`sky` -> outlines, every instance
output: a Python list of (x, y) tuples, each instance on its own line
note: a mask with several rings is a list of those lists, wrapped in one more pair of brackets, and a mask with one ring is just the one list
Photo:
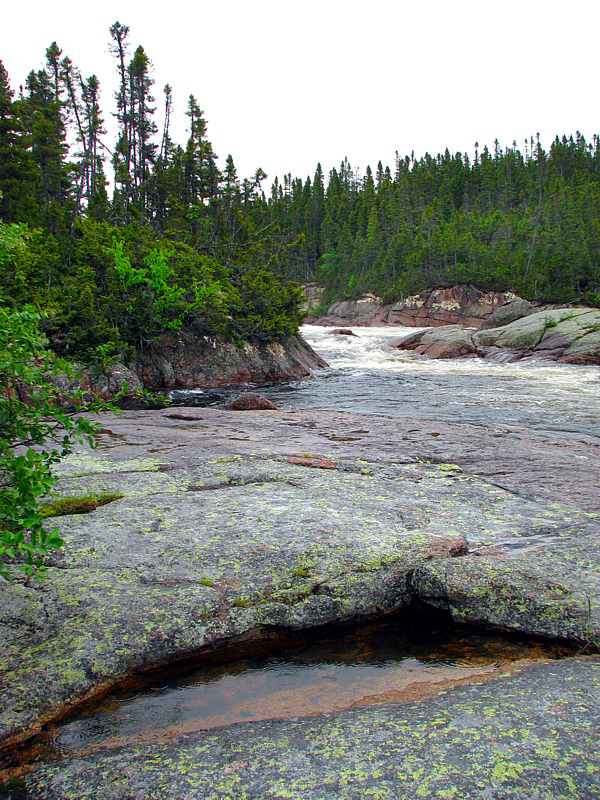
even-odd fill
[(172, 139), (184, 145), (187, 137), (185, 110), (188, 95), (193, 92), (208, 121), (208, 136), (222, 160), (231, 152), (241, 178), (252, 175), (259, 166), (269, 175), (268, 186), (276, 175), (312, 176), (319, 161), (326, 173), (345, 157), (362, 172), (379, 161), (393, 167), (395, 154), (434, 155), (445, 150), (473, 153), (475, 141), (492, 149), (496, 137), (503, 147), (540, 133), (546, 147), (557, 134), (581, 132), (588, 138), (599, 131), (597, 84), (597, 34), (600, 27), (600, 1), (580, 0), (576, 3), (456, 0), (452, 2), (389, 0), (216, 0), (144, 0), (104, 0), (98, 3), (66, 0), (16, 3), (4, 0), (0, 24), (0, 55), (16, 91), (30, 70), (43, 68), (46, 47), (55, 40), (85, 76), (97, 74), (103, 90), (102, 106), (112, 131), (117, 72), (109, 49), (109, 26), (117, 20), (130, 28), (131, 54), (140, 43), (152, 61), (157, 107), (162, 105), (164, 84), (173, 86), (174, 106)]

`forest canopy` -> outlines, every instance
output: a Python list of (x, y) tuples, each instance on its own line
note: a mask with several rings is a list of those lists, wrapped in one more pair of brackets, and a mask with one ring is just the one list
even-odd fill
[[(300, 282), (317, 282), (326, 287), (325, 302), (370, 291), (390, 300), (427, 288), (470, 282), (484, 289), (513, 290), (532, 300), (600, 304), (600, 141), (597, 135), (588, 143), (581, 134), (557, 137), (546, 151), (537, 135), (519, 146), (474, 147), (474, 157), (463, 153), (399, 157), (391, 168), (380, 163), (361, 174), (345, 159), (326, 176), (319, 164), (312, 178), (277, 177), (265, 191), (266, 174), (259, 167), (250, 178), (239, 179), (231, 154), (221, 164), (208, 137), (206, 118), (195, 96), (187, 98), (188, 140), (180, 145), (170, 138), (175, 102), (171, 85), (162, 89), (163, 126), (158, 130), (152, 62), (142, 46), (132, 47), (129, 28), (116, 22), (108, 33), (119, 87), (108, 104), (95, 75), (84, 77), (55, 42), (48, 47), (44, 69), (30, 72), (18, 95), (11, 88), (9, 77), (0, 61), (0, 218), (4, 224), (0, 300), (16, 308), (28, 302), (45, 311), (45, 332), (60, 355), (94, 363), (110, 357), (129, 359), (169, 331), (184, 325), (201, 335), (221, 334), (238, 342), (249, 337), (276, 338), (295, 332), (302, 319)], [(114, 114), (118, 128), (115, 143), (106, 143), (105, 115)]]
[(189, 138), (184, 146), (174, 143), (169, 133), (173, 103), (171, 86), (163, 87), (164, 125), (159, 137), (151, 62), (141, 45), (131, 52), (128, 28), (116, 22), (110, 29), (111, 47), (120, 84), (113, 100), (119, 133), (113, 147), (107, 146), (99, 80), (94, 76), (84, 77), (55, 42), (46, 51), (46, 68), (31, 72), (16, 98), (5, 68), (0, 61), (0, 219), (4, 225), (0, 258), (0, 300), (16, 308), (28, 302), (45, 311), (45, 330), (55, 350), (64, 356), (90, 362), (118, 356), (128, 360), (166, 332), (187, 324), (199, 335), (221, 334), (235, 341), (256, 337), (271, 339), (295, 333), (302, 318), (299, 308), (302, 297), (300, 288), (288, 278), (283, 264), (301, 244), (266, 220), (261, 184), (266, 176), (260, 168), (251, 178), (239, 180), (231, 155), (220, 170), (202, 110), (193, 96), (188, 97)]

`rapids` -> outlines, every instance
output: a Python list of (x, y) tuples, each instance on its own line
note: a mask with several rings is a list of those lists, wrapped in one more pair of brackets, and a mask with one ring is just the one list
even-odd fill
[[(284, 410), (327, 410), (382, 414), (395, 417), (418, 418), (495, 426), (519, 426), (600, 437), (600, 368), (531, 361), (508, 364), (495, 364), (480, 359), (432, 360), (413, 353), (391, 349), (388, 343), (416, 329), (396, 327), (354, 329), (355, 336), (331, 335), (331, 329), (317, 326), (303, 326), (301, 332), (305, 339), (330, 365), (328, 369), (320, 370), (309, 380), (287, 384), (261, 387), (260, 391)], [(200, 390), (172, 393), (173, 405), (222, 406), (238, 389)]]

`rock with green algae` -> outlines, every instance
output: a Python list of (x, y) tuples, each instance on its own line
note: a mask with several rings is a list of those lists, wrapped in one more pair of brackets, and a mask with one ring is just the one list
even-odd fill
[[(324, 470), (323, 459), (242, 455), (198, 459), (178, 468), (172, 461), (163, 468), (147, 455), (122, 458), (117, 451), (80, 452), (62, 464), (61, 490), (69, 494), (76, 490), (121, 492), (125, 497), (88, 515), (54, 519), (66, 546), (50, 558), (44, 583), (27, 585), (18, 581), (1, 589), (0, 634), (3, 642), (2, 709), (0, 713), (0, 735), (5, 743), (22, 738), (78, 700), (134, 671), (194, 654), (243, 638), (259, 637), (276, 628), (301, 629), (401, 608), (420, 596), (437, 605), (445, 584), (434, 593), (414, 579), (420, 570), (455, 561), (472, 564), (475, 598), (482, 589), (481, 555), (465, 555), (468, 548), (504, 547), (508, 538), (527, 546), (506, 567), (524, 583), (539, 581), (535, 552), (549, 540), (564, 538), (572, 547), (600, 530), (594, 517), (573, 507), (520, 495), (463, 473), (453, 464), (368, 464), (351, 460), (330, 461)], [(501, 597), (506, 613), (502, 619), (480, 617), (485, 622), (534, 631), (560, 606), (560, 635), (577, 639), (599, 633), (588, 624), (587, 607), (573, 601), (598, 592), (590, 571), (576, 575), (571, 564), (547, 558), (541, 576), (557, 589), (549, 596), (542, 595), (529, 614), (519, 611), (529, 595), (504, 596), (505, 577), (496, 583), (490, 574), (488, 606)]]
[(520, 800), (589, 800), (600, 795), (600, 757), (597, 745), (600, 732), (600, 658), (575, 658), (561, 661), (540, 663), (481, 685), (456, 687), (418, 703), (356, 709), (317, 717), (240, 724), (166, 741), (94, 753), (42, 766), (22, 779), (20, 797), (41, 800), (169, 800), (180, 797), (195, 800), (360, 800), (371, 798), (378, 800), (462, 800), (466, 798), (512, 798)]

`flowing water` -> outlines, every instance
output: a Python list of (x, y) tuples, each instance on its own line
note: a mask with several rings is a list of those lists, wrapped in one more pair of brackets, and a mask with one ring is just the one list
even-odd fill
[[(261, 392), (284, 410), (328, 410), (383, 414), (390, 416), (493, 425), (520, 426), (600, 437), (600, 368), (530, 361), (507, 364), (496, 364), (480, 359), (433, 360), (407, 351), (399, 351), (390, 347), (390, 342), (416, 329), (395, 327), (375, 328), (353, 328), (354, 336), (331, 335), (330, 329), (316, 326), (304, 326), (301, 331), (305, 339), (330, 365), (328, 369), (316, 371), (311, 380), (260, 388)], [(219, 390), (172, 392), (174, 405), (222, 405), (240, 390)]]

